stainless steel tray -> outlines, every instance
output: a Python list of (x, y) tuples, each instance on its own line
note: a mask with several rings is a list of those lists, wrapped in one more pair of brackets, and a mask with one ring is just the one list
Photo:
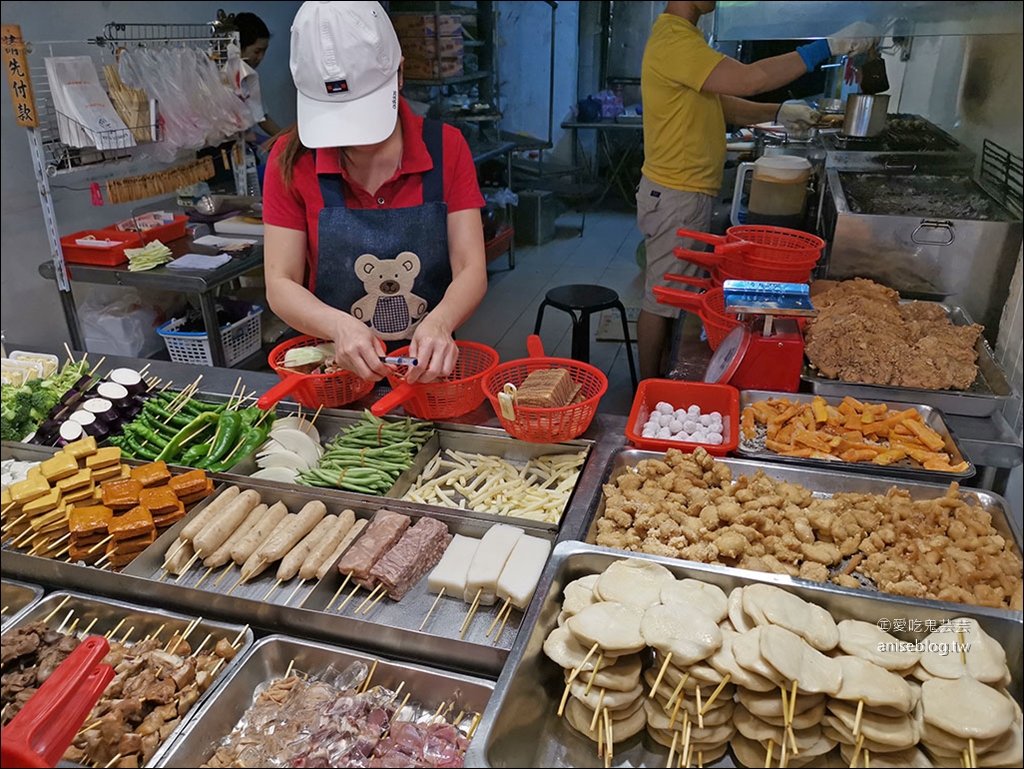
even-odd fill
[[(411, 467), (399, 479), (386, 497), (400, 499), (411, 489), (419, 475), (440, 450), (453, 450), (500, 457), (512, 465), (525, 465), (530, 459), (549, 454), (587, 452), (576, 486), (569, 496), (558, 524), (551, 524), (528, 519), (469, 510), (465, 513), (493, 521), (499, 521), (520, 526), (557, 531), (573, 501), (576, 489), (592, 453), (593, 441), (579, 439), (558, 444), (531, 443), (513, 438), (502, 429), (452, 425), (444, 425), (424, 446)], [(452, 508), (406, 501), (404, 503), (433, 511), (447, 511), (452, 512)]]
[[(176, 632), (184, 631), (197, 617), (110, 599), (94, 597), (68, 591), (52, 593), (35, 604), (13, 623), (3, 628), (5, 632), (41, 620), (53, 614), (47, 625), (55, 629), (63, 623), (66, 628), (75, 620), (65, 621), (70, 612), (79, 619), (77, 631), (82, 631), (91, 624), (90, 635), (103, 635), (116, 629), (115, 639), (138, 640), (157, 632), (168, 640)], [(189, 641), (197, 645), (209, 633), (211, 637), (206, 648), (211, 648), (222, 638), (231, 643), (239, 639), (238, 652), (218, 674), (213, 683), (198, 699), (189, 712), (193, 713), (209, 699), (221, 684), (231, 676), (245, 654), (253, 644), (254, 636), (249, 627), (202, 619), (192, 630)], [(161, 745), (147, 766), (158, 766), (161, 757), (187, 722), (187, 716)], [(62, 765), (75, 766), (80, 765), (65, 761)]]
[[(875, 623), (881, 619), (942, 620), (968, 615), (974, 617), (986, 632), (1003, 645), (1013, 678), (1009, 691), (1019, 701), (1022, 690), (1024, 644), (1022, 619), (988, 610), (965, 607), (965, 612), (940, 604), (916, 602), (878, 594), (860, 594), (827, 585), (813, 589), (783, 577), (631, 553), (574, 542), (559, 543), (537, 589), (544, 603), (535, 602), (528, 617), (533, 629), (518, 638), (508, 663), (503, 671), (467, 755), (466, 766), (495, 767), (543, 766), (548, 767), (578, 767), (597, 766), (596, 745), (569, 728), (556, 714), (564, 686), (563, 670), (542, 653), (543, 640), (556, 625), (565, 584), (584, 575), (602, 572), (611, 562), (629, 556), (659, 563), (671, 570), (677, 578), (693, 578), (716, 585), (726, 591), (752, 582), (779, 585), (802, 598), (828, 610), (836, 620), (851, 618)], [(652, 740), (645, 731), (614, 747), (613, 767), (665, 766), (668, 750)], [(908, 642), (923, 637), (924, 633), (896, 633)], [(734, 766), (729, 753), (716, 766)]]
[(332, 665), (339, 670), (356, 661), (376, 666), (371, 681), (393, 689), (404, 681), (403, 691), (411, 694), (410, 703), (416, 701), (433, 713), (443, 702), (454, 702), (452, 713), (483, 712), (492, 694), (494, 683), (490, 681), (422, 666), (376, 658), (363, 652), (280, 636), (270, 636), (257, 642), (202, 707), (193, 709), (193, 713), (162, 757), (160, 767), (197, 767), (210, 758), (222, 738), (228, 735), (252, 704), (257, 687), (276, 678), (283, 677), (294, 663), (294, 670), (310, 674), (320, 673)]
[[(276, 567), (272, 567), (251, 581), (232, 590), (240, 574), (238, 568), (220, 567), (200, 582), (207, 570), (198, 563), (178, 579), (162, 570), (164, 556), (177, 539), (178, 533), (214, 497), (210, 497), (160, 536), (157, 541), (125, 568), (123, 573), (191, 590), (197, 606), (272, 604), (307, 609), (320, 614), (325, 622), (351, 621), (360, 636), (375, 636), (394, 631), (411, 636), (407, 641), (414, 644), (416, 639), (431, 639), (434, 643), (452, 646), (453, 653), (484, 659), (484, 655), (499, 654), (505, 657), (521, 624), (523, 613), (513, 609), (504, 631), (495, 639), (496, 633), (486, 634), (501, 605), (481, 608), (471, 622), (464, 637), (460, 639), (460, 629), (469, 607), (460, 597), (443, 596), (430, 613), (437, 596), (428, 592), (426, 576), (399, 602), (386, 598), (373, 604), (365, 601), (371, 592), (350, 583), (338, 594), (345, 577), (332, 568), (322, 580), (301, 586), (298, 578), (276, 585)], [(279, 485), (238, 482), (239, 488), (256, 490), (267, 505), (282, 501), (291, 512), (296, 512), (308, 501), (318, 498), (326, 504), (329, 513), (338, 513), (347, 508), (352, 509), (358, 518), (370, 518), (382, 507), (409, 515), (415, 521), (428, 513), (424, 509), (382, 498), (370, 502), (337, 500), (318, 495), (318, 490), (302, 487), (280, 490)], [(445, 523), (451, 533), (480, 538), (494, 523), (460, 515), (440, 507), (428, 515)], [(554, 532), (533, 530), (534, 535), (553, 540)], [(214, 584), (225, 569), (228, 573), (219, 584)], [(330, 612), (325, 609), (337, 595)]]
[[(966, 459), (969, 468), (961, 472), (947, 472), (928, 470), (908, 458), (887, 466), (877, 465), (870, 462), (849, 462), (784, 456), (767, 448), (755, 449), (743, 438), (741, 431), (736, 453), (746, 458), (811, 467), (837, 469), (844, 471), (938, 482), (971, 478), (977, 473), (974, 465), (964, 456), (950, 427), (946, 424), (940, 411), (931, 406), (920, 404), (910, 404), (922, 417), (924, 424), (939, 434), (945, 442), (943, 449), (950, 457), (950, 464), (955, 465)], [(740, 411), (756, 402), (776, 398), (784, 398), (796, 403), (811, 403), (816, 396), (812, 394), (806, 394), (753, 390), (740, 391)], [(842, 397), (821, 396), (829, 405), (838, 406), (842, 401)], [(909, 404), (896, 404), (887, 404), (891, 410), (905, 410)], [(881, 402), (870, 401), (876, 405)]]
[[(841, 380), (826, 378), (807, 362), (803, 368), (802, 379), (809, 384), (812, 392), (816, 394), (841, 398), (847, 395), (870, 402), (891, 402), (928, 404), (948, 414), (984, 417), (1002, 409), (1005, 404), (1020, 397), (1007, 380), (995, 359), (994, 353), (983, 335), (979, 337), (976, 345), (978, 374), (972, 386), (965, 391), (941, 390), (845, 382)], [(974, 322), (963, 309), (954, 305), (943, 304), (953, 325), (970, 325)]]
[(45, 591), (41, 586), (4, 579), (0, 583), (0, 604), (3, 608), (3, 613), (0, 617), (0, 628), (6, 628), (8, 624), (14, 625), (18, 620), (22, 612), (27, 610), (42, 597)]
[[(860, 474), (821, 470), (789, 465), (767, 465), (759, 461), (727, 458), (715, 460), (730, 467), (734, 478), (742, 474), (751, 475), (761, 469), (772, 478), (798, 484), (810, 490), (818, 497), (830, 497), (838, 493), (867, 493), (884, 495), (895, 486), (905, 491), (915, 500), (937, 498), (945, 495), (950, 486), (916, 481), (899, 481), (889, 478), (877, 478)], [(992, 525), (1007, 542), (1012, 542), (1016, 553), (1020, 557), (1022, 550), (1022, 535), (1019, 522), (1015, 520), (1008, 502), (1001, 496), (990, 492), (972, 489), (962, 489), (961, 494), (974, 499), (992, 516)], [(663, 459), (664, 452), (627, 450), (619, 453), (611, 463), (606, 479), (608, 484), (644, 459)], [(904, 599), (917, 605), (964, 612), (987, 611), (999, 616), (1022, 617), (1021, 612), (986, 608), (971, 605), (910, 598)], [(584, 538), (587, 543), (596, 543), (598, 521), (604, 513), (605, 499), (602, 493)], [(856, 595), (868, 592), (872, 595), (886, 595), (874, 590), (846, 588), (828, 584), (829, 588)], [(744, 576), (761, 574), (750, 570), (721, 566), (726, 572)], [(808, 585), (815, 589), (822, 584), (799, 579), (792, 584)]]

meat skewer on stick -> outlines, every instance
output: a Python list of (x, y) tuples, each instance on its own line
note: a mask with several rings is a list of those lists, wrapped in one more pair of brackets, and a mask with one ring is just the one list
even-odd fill
[(326, 506), (318, 500), (312, 500), (304, 505), (297, 515), (286, 517), (282, 522), (264, 542), (258, 546), (242, 570), (244, 582), (260, 574), (268, 565), (285, 557), (327, 514)]
[(364, 616), (370, 612), (380, 601), (380, 600), (384, 598), (386, 594), (386, 590), (382, 589), (379, 595), (367, 607), (363, 612)]
[(374, 659), (373, 665), (369, 671), (360, 690), (359, 689), (360, 693), (364, 693), (369, 690), (370, 683), (373, 676), (377, 668), (379, 661), (378, 659)]
[(46, 624), (58, 613), (71, 598), (71, 596), (67, 594), (61, 601), (43, 620), (43, 623)]
[(56, 633), (62, 633), (65, 625), (69, 622), (74, 614), (74, 609), (68, 611), (68, 613), (58, 627)]
[(379, 585), (374, 587), (367, 597), (361, 602), (353, 613), (357, 616), (366, 604), (377, 596), (379, 591), (382, 596), (385, 592), (383, 586)]

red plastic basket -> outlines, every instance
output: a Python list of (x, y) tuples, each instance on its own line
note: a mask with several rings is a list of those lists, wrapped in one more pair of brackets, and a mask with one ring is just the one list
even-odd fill
[[(770, 226), (748, 225), (729, 228), (723, 236), (682, 229), (677, 231), (677, 235), (713, 245), (715, 253), (698, 252), (681, 248), (673, 249), (676, 256), (708, 269), (726, 265), (733, 274), (739, 275), (754, 271), (758, 274), (770, 274), (775, 270), (799, 273), (805, 269), (809, 272), (819, 262), (826, 242), (818, 237), (802, 231)], [(777, 282), (808, 282), (804, 280), (784, 280), (774, 277), (751, 277), (740, 279), (761, 280), (773, 280)]]
[[(510, 434), (519, 439), (536, 443), (557, 443), (577, 438), (587, 430), (595, 414), (601, 398), (608, 389), (607, 376), (594, 366), (570, 359), (545, 357), (540, 337), (531, 334), (527, 341), (529, 357), (500, 364), (482, 380), (483, 392), (489, 400), (502, 427)], [(566, 369), (575, 384), (580, 385), (582, 402), (564, 407), (544, 408), (515, 407), (515, 419), (510, 419), (503, 415), (498, 396), (508, 382), (519, 387), (533, 371), (557, 368)]]
[[(676, 448), (686, 453), (691, 453), (700, 446), (714, 456), (724, 456), (737, 448), (739, 433), (739, 390), (729, 385), (704, 383), (663, 379), (649, 379), (640, 381), (625, 431), (627, 439), (640, 449), (660, 451)], [(717, 410), (723, 416), (723, 443), (718, 445), (680, 441), (668, 439), (644, 438), (642, 434), (643, 426), (659, 402), (668, 402), (675, 408), (686, 408), (692, 405), (698, 405), (704, 415)]]
[(146, 245), (158, 239), (164, 244), (183, 237), (187, 234), (188, 217), (183, 215), (174, 215), (172, 221), (152, 228), (139, 230), (120, 230), (112, 225), (106, 230), (116, 232), (127, 232), (139, 235)]
[(722, 287), (712, 287), (712, 280), (693, 278), (667, 273), (666, 279), (687, 284), (696, 287), (709, 289), (700, 294), (688, 291), (658, 286), (653, 287), (653, 291), (659, 303), (671, 305), (698, 314), (702, 321), (711, 350), (716, 350), (732, 329), (743, 323), (736, 316), (726, 313)]
[(375, 383), (360, 378), (347, 370), (324, 374), (304, 374), (288, 370), (281, 365), (288, 350), (300, 347), (313, 346), (326, 342), (311, 336), (304, 335), (279, 344), (273, 349), (268, 357), (269, 366), (275, 370), (282, 381), (262, 396), (257, 403), (259, 408), (267, 410), (289, 394), (304, 407), (315, 409), (321, 407), (336, 408), (358, 400), (371, 392)]
[(810, 283), (813, 263), (805, 266), (797, 262), (784, 265), (762, 265), (757, 261), (738, 257), (734, 255), (719, 255), (711, 253), (690, 251), (677, 247), (673, 252), (679, 258), (705, 268), (710, 272), (713, 286), (720, 286), (726, 280), (739, 280), (796, 283)]
[[(479, 343), (456, 340), (459, 356), (452, 374), (443, 380), (422, 384), (407, 384), (404, 379), (407, 368), (403, 366), (397, 367), (395, 374), (387, 376), (393, 390), (376, 402), (370, 411), (379, 417), (401, 404), (406, 412), (418, 418), (430, 420), (441, 420), (455, 418), (476, 409), (484, 401), (484, 394), (480, 387), (480, 381), (499, 364), (499, 355), (494, 349)], [(403, 347), (389, 354), (393, 356), (409, 356), (409, 347)]]

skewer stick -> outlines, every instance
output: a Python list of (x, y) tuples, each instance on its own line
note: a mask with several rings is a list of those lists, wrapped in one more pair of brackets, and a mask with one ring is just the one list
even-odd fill
[(606, 760), (610, 763), (613, 757), (613, 750), (614, 738), (612, 722), (607, 707), (603, 709), (605, 721), (605, 727), (607, 731), (606, 744)]
[(505, 602), (504, 602), (485, 635), (485, 637), (489, 637), (506, 610), (510, 607), (510, 598), (506, 598)]
[(663, 709), (667, 713), (672, 707), (672, 703), (677, 697), (684, 699), (681, 695), (684, 686), (690, 674), (686, 671), (683, 675), (680, 681), (675, 688)]
[(359, 614), (363, 607), (377, 595), (378, 591), (383, 589), (381, 585), (377, 585), (365, 599), (359, 605), (354, 612), (354, 614)]
[[(430, 609), (418, 629), (422, 631), (445, 591), (443, 586), (434, 601)], [(340, 593), (341, 588), (339, 588)], [(342, 587), (344, 587), (343, 583)]]
[(62, 633), (64, 628), (65, 624), (69, 622), (74, 614), (75, 609), (71, 609), (65, 617), (58, 627), (56, 632)]
[(660, 686), (662, 680), (671, 661), (673, 654), (672, 652), (668, 652), (661, 667), (654, 683), (648, 696), (649, 699), (653, 699), (655, 696)]
[(304, 432), (309, 433), (313, 426), (316, 420), (319, 416), (323, 408), (323, 404), (321, 404), (312, 418), (309, 423), (304, 430)]
[(401, 704), (395, 712), (393, 719), (393, 721), (398, 720), (398, 717), (406, 705), (411, 696), (411, 692), (406, 692), (405, 696)]
[(961, 664), (966, 666), (967, 663), (965, 651), (965, 641), (964, 634), (962, 630), (958, 630), (958, 636), (960, 648), (960, 654)]
[(234, 568), (235, 564), (232, 560), (227, 566), (227, 567), (217, 578), (213, 583), (213, 586), (216, 587), (224, 578), (233, 568)]
[(63, 607), (70, 599), (72, 597), (68, 594), (43, 620), (44, 624), (48, 623)]
[(99, 618), (95, 617), (93, 619), (86, 627), (82, 632), (82, 639), (88, 636), (93, 626), (94, 626), (98, 619)]
[(55, 553), (51, 558), (57, 559), (62, 558), (64, 554), (68, 554), (71, 546), (70, 544), (65, 546), (60, 550)]
[(698, 726), (700, 729), (704, 729), (703, 716), (704, 711), (702, 706), (701, 688), (699, 684), (696, 688), (696, 706), (698, 722)]
[(365, 679), (362, 687), (359, 691), (364, 694), (367, 690), (368, 691), (371, 680), (377, 668), (379, 660), (375, 658), (373, 664)]
[(120, 642), (122, 645), (127, 643), (128, 639), (134, 631), (136, 627), (131, 626), (122, 638)]
[(194, 587), (197, 588), (208, 578), (214, 569), (214, 567), (209, 567), (203, 575), (197, 582)]
[(560, 718), (563, 714), (564, 710), (570, 690), (571, 685), (579, 675), (583, 667), (599, 647), (596, 642), (591, 648), (583, 660), (578, 667), (573, 668), (567, 681), (565, 688), (557, 713)]
[(693, 722), (688, 720), (684, 730), (684, 744), (681, 758), (684, 766), (689, 766), (691, 749), (691, 738)]
[(786, 729), (789, 735), (793, 756), (799, 755), (799, 749), (796, 742), (795, 735), (792, 724), (795, 714), (796, 700), (798, 687), (798, 683), (795, 679), (792, 683), (792, 689), (790, 694), (788, 715), (786, 719), (787, 723)]
[[(679, 696), (673, 709), (672, 712), (669, 725), (669, 729), (672, 729), (679, 712), (680, 708), (684, 701), (685, 697), (683, 696)], [(685, 730), (685, 725), (688, 720), (688, 711), (684, 711), (684, 728)]]
[(67, 342), (64, 342), (64, 348), (68, 357), (70, 363), (75, 361), (72, 352)]
[(164, 558), (163, 566), (166, 570), (166, 565), (189, 541), (179, 538), (168, 550)]
[(447, 702), (442, 701), (428, 723), (428, 726), (433, 725), (444, 708)]
[(705, 702), (702, 710), (699, 715), (705, 714), (710, 708), (712, 704), (731, 679), (731, 673), (727, 672), (723, 679), (719, 684), (712, 694)]
[(964, 748), (960, 756), (961, 766), (965, 769), (970, 768), (969, 752), (967, 748)]
[(599, 694), (599, 700), (590, 724), (589, 731), (593, 732), (596, 728), (599, 716), (602, 711), (604, 698), (607, 691), (602, 687)]
[(245, 580), (245, 576), (243, 573), (227, 592), (226, 595), (231, 595), (236, 588)]
[(250, 627), (248, 623), (241, 629), (235, 638), (231, 643), (232, 648), (237, 649), (242, 639)]
[(512, 613), (512, 607), (510, 607), (508, 611), (506, 611), (505, 615), (497, 631), (493, 640), (494, 643), (497, 644), (503, 632), (505, 626)]
[(597, 751), (598, 758), (602, 758), (604, 753), (604, 741), (605, 731), (602, 725), (602, 728), (598, 730), (598, 744)]
[(126, 618), (122, 618), (112, 630), (105, 634), (105, 638), (109, 640), (113, 635), (117, 633), (126, 620)]
[(166, 626), (166, 623), (162, 623), (155, 632), (151, 634), (147, 634), (144, 640), (148, 640), (151, 638), (158, 640), (159, 636), (162, 632)]
[(456, 719), (454, 720), (452, 725), (457, 728), (461, 722), (466, 712), (461, 710)]
[(864, 700), (860, 699), (858, 702), (856, 713), (855, 722), (853, 729), (853, 735), (855, 738), (859, 736), (864, 707)]
[(195, 627), (202, 621), (202, 617), (197, 617), (190, 622), (184, 631), (173, 643), (166, 651), (167, 654), (174, 654), (178, 647), (182, 642), (187, 640), (188, 636), (192, 633)]
[(103, 723), (103, 719), (99, 719), (89, 724), (79, 731), (75, 736), (76, 738), (80, 736), (98, 726)]
[(364, 610), (363, 614), (365, 615), (369, 613), (371, 609), (385, 597), (387, 593), (386, 589), (382, 588), (380, 593), (374, 601)]
[(328, 603), (325, 608), (325, 611), (329, 611), (353, 575), (350, 571), (341, 585)]
[(106, 360), (106, 356), (102, 356), (98, 363), (89, 371), (89, 376), (92, 377), (96, 374), (95, 373)]
[(284, 675), (284, 679), (289, 678), (293, 669), (295, 661), (294, 658), (290, 660), (289, 665)]
[(356, 592), (360, 589), (360, 585), (356, 584), (349, 593), (345, 600), (338, 606), (338, 611), (339, 613), (343, 612), (344, 608), (354, 596)]
[(302, 587), (306, 584), (307, 580), (300, 580), (299, 582), (293, 590), (289, 595), (285, 602), (285, 605), (288, 605)]
[(400, 694), (403, 689), (405, 685), (405, 681), (404, 680), (399, 683), (399, 686), (395, 690), (392, 697), (389, 701), (389, 704), (394, 702)]
[(1, 608), (0, 609), (0, 615), (6, 614), (6, 613), (10, 607), (6, 605)]
[(670, 751), (666, 765), (667, 769), (672, 769), (673, 763), (673, 759), (675, 754), (676, 748), (678, 741), (679, 732), (674, 730), (672, 742), (670, 747)]
[(864, 751), (864, 765), (865, 769), (869, 769), (870, 765), (870, 751), (865, 748)]
[[(603, 652), (599, 653), (598, 658), (590, 677), (585, 691), (584, 696), (589, 695), (597, 676), (601, 664), (603, 660)], [(594, 727), (592, 724), (591, 731), (593, 731)]]
[(276, 591), (283, 581), (284, 580), (278, 579), (262, 598), (262, 601), (267, 601), (272, 594)]
[(970, 764), (973, 768), (978, 766), (975, 744), (974, 738), (972, 736), (968, 741), (969, 754), (970, 760)]
[(201, 554), (197, 552), (190, 559), (186, 564), (180, 573), (176, 576), (174, 581), (176, 582), (180, 581), (185, 574), (190, 570), (192, 566), (201, 556)]
[(856, 743), (854, 752), (851, 761), (850, 765), (851, 769), (856, 766), (860, 753), (863, 747), (865, 737), (862, 733), (858, 738)]
[(774, 748), (774, 740), (770, 738), (768, 742), (767, 747), (766, 756), (764, 765), (765, 769), (768, 769), (771, 765), (772, 756)]
[(118, 753), (105, 764), (104, 767), (107, 768), (111, 767), (120, 760), (124, 754)]
[(467, 616), (460, 631), (460, 640), (464, 637), (479, 606), (479, 602), (483, 588), (479, 588), (467, 614)]

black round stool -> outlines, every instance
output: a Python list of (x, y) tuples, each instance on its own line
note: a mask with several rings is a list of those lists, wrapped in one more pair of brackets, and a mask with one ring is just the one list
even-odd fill
[(572, 318), (573, 325), (571, 358), (585, 363), (589, 363), (590, 323), (590, 314), (607, 309), (617, 309), (620, 315), (625, 341), (631, 378), (634, 390), (637, 386), (637, 380), (626, 313), (616, 291), (606, 287), (597, 285), (576, 284), (561, 286), (550, 290), (538, 308), (534, 332), (539, 336), (545, 307), (550, 306), (568, 313)]

